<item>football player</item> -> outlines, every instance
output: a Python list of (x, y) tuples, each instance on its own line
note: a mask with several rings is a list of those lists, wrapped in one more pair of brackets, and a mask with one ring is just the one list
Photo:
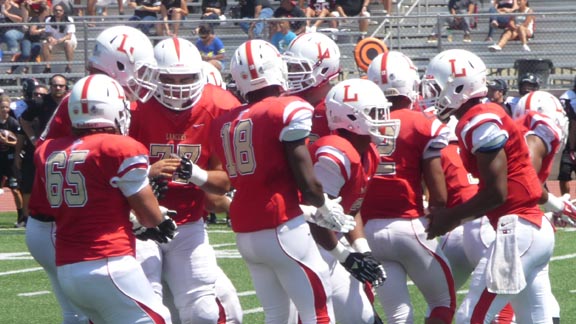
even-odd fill
[(352, 79), (338, 83), (326, 95), (326, 115), (329, 127), (335, 134), (322, 137), (309, 146), (314, 165), (314, 172), (322, 184), (324, 192), (333, 197), (342, 197), (342, 205), (346, 213), (356, 216), (356, 227), (345, 235), (353, 250), (351, 251), (340, 243), (335, 233), (312, 223), (310, 227), (314, 237), (321, 247), (322, 256), (329, 266), (335, 315), (338, 323), (364, 323), (368, 324), (383, 323), (372, 307), (372, 303), (363, 288), (364, 283), (376, 286), (382, 284), (386, 277), (382, 265), (374, 259), (364, 233), (359, 211), (366, 188), (376, 169), (379, 159), (375, 144), (381, 143), (385, 137), (379, 130), (389, 127), (398, 127), (395, 122), (389, 120), (389, 103), (376, 85), (371, 81), (359, 79)]
[(455, 310), (456, 301), (454, 285), (449, 265), (437, 241), (426, 239), (425, 229), (427, 225), (424, 215), (422, 178), (428, 190), (430, 208), (439, 208), (445, 206), (447, 198), (446, 186), (441, 164), (440, 151), (447, 145), (449, 130), (445, 125), (434, 117), (412, 109), (418, 95), (419, 76), (412, 60), (398, 51), (389, 51), (374, 57), (368, 68), (368, 79), (376, 83), (392, 105), (390, 118), (399, 120), (398, 136), (387, 139), (377, 147), (380, 155), (378, 170), (368, 186), (361, 212), (365, 227), (366, 236), (375, 256), (383, 264), (389, 278), (377, 290), (377, 295), (388, 318), (387, 323), (398, 323), (413, 322), (413, 312), (406, 282), (408, 274), (425, 298), (430, 309), (425, 323), (451, 323)]
[(324, 34), (314, 32), (300, 35), (290, 43), (289, 47), (285, 52), (283, 57), (287, 64), (288, 70), (288, 88), (286, 93), (300, 97), (310, 103), (315, 109), (312, 118), (312, 129), (309, 137), (311, 142), (313, 142), (320, 137), (330, 133), (326, 117), (325, 97), (332, 87), (331, 81), (337, 77), (341, 71), (340, 60), (340, 51), (338, 46), (331, 38)]
[(456, 315), (456, 323), (482, 322), (490, 322), (509, 301), (515, 310), (517, 322), (551, 322), (552, 315), (546, 304), (546, 294), (536, 294), (538, 286), (549, 284), (549, 279), (545, 270), (552, 254), (554, 243), (553, 227), (537, 205), (542, 193), (540, 182), (530, 160), (530, 154), (521, 130), (499, 105), (491, 103), (482, 104), (481, 100), (487, 93), (485, 64), (478, 56), (466, 50), (453, 49), (441, 52), (430, 61), (422, 81), (423, 96), (435, 104), (437, 117), (441, 120), (447, 120), (453, 114), (458, 120), (456, 131), (462, 160), (467, 170), (479, 180), (479, 190), (472, 198), (452, 208), (433, 208), (427, 216), (430, 222), (427, 229), (429, 239), (442, 235), (468, 220), (486, 215), (496, 232), (496, 238), (473, 272), (469, 290)]
[(45, 190), (44, 195), (52, 208), (56, 223), (56, 264), (59, 283), (66, 297), (95, 323), (171, 323), (169, 311), (154, 292), (141, 267), (134, 257), (135, 238), (129, 218), (130, 209), (134, 210), (139, 222), (146, 227), (157, 227), (172, 237), (176, 227), (167, 226), (172, 220), (166, 221), (151, 188), (148, 184), (148, 168), (147, 149), (141, 144), (126, 135), (130, 118), (128, 106), (122, 87), (116, 81), (105, 75), (91, 75), (78, 81), (72, 90), (68, 101), (69, 116), (72, 126), (72, 136), (46, 140), (35, 152), (38, 186)]
[(321, 185), (314, 175), (312, 163), (306, 145), (311, 126), (312, 106), (299, 98), (292, 96), (280, 97), (287, 85), (287, 68), (278, 51), (272, 44), (262, 40), (251, 40), (244, 43), (236, 50), (231, 59), (231, 73), (239, 91), (248, 103), (238, 107), (214, 121), (210, 135), (217, 142), (216, 153), (222, 162), (236, 192), (230, 207), (230, 215), (237, 242), (238, 250), (248, 265), (257, 295), (263, 307), (266, 323), (286, 323), (290, 315), (291, 300), (296, 307), (302, 323), (334, 323), (328, 267), (321, 256), (299, 207), (299, 191), (307, 202), (319, 208), (319, 218), (335, 226), (338, 221), (349, 227), (352, 217), (345, 215), (338, 201), (323, 194)]
[(540, 85), (541, 81), (539, 76), (535, 74), (529, 72), (525, 73), (519, 77), (517, 86), (518, 88), (518, 96), (511, 96), (507, 97), (504, 103), (505, 105), (509, 106), (511, 111), (513, 111), (518, 103), (521, 97), (522, 97), (530, 92), (535, 91), (540, 89)]
[(220, 163), (213, 155), (213, 143), (208, 135), (213, 119), (239, 104), (234, 96), (220, 87), (206, 83), (202, 69), (200, 52), (192, 43), (184, 39), (175, 37), (162, 40), (154, 48), (154, 55), (158, 65), (156, 82), (158, 86), (152, 99), (135, 107), (132, 112), (132, 120), (129, 135), (148, 147), (151, 164), (150, 175), (155, 178), (161, 177), (168, 180), (168, 187), (161, 201), (162, 205), (177, 212), (175, 220), (179, 227), (179, 235), (169, 242), (160, 246), (162, 253), (162, 277), (171, 293), (180, 319), (185, 323), (218, 323), (220, 311), (215, 290), (215, 283), (219, 274), (214, 251), (209, 243), (203, 220), (205, 191), (223, 195), (229, 190), (229, 180)]
[[(153, 47), (148, 37), (135, 28), (124, 26), (114, 26), (104, 30), (97, 36), (93, 54), (89, 60), (89, 71), (94, 74), (106, 74), (116, 79), (123, 88), (129, 99), (148, 99), (156, 85), (149, 82), (154, 75), (156, 62), (154, 58)], [(26, 243), (31, 254), (35, 259), (46, 271), (51, 282), (53, 290), (62, 310), (62, 315), (65, 323), (84, 323), (88, 320), (70, 303), (62, 292), (56, 273), (56, 269), (54, 261), (55, 252), (53, 247), (55, 226), (52, 208), (46, 199), (42, 186), (33, 186), (30, 199), (29, 208), (30, 216), (27, 223), (26, 238)], [(68, 111), (68, 104), (69, 96), (65, 96), (45, 128), (40, 138), (38, 145), (44, 140), (70, 136), (72, 129)]]
[[(332, 89), (331, 81), (339, 75), (340, 69), (340, 52), (336, 43), (329, 37), (321, 33), (307, 33), (299, 36), (292, 42), (283, 57), (288, 67), (288, 94), (296, 95), (307, 101), (315, 107), (312, 119), (312, 129), (309, 137), (311, 144), (322, 136), (328, 135), (332, 132), (328, 125), (326, 113), (326, 96)], [(331, 281), (333, 288), (333, 301), (336, 319), (340, 323), (373, 323), (380, 318), (373, 310), (370, 300), (362, 290), (359, 280), (351, 280), (351, 274), (347, 273), (332, 255), (328, 253), (325, 248), (319, 250), (330, 267)], [(363, 227), (358, 223), (362, 220), (355, 214), (357, 226), (347, 236), (353, 241), (358, 238), (360, 243), (364, 239)], [(327, 236), (336, 237), (325, 230), (311, 224), (313, 233), (318, 243), (323, 239), (317, 236)], [(367, 247), (361, 251), (368, 252), (370, 248), (359, 243), (359, 246)], [(333, 250), (335, 246), (333, 244), (329, 246), (329, 250)], [(321, 176), (317, 174), (321, 182), (325, 181)], [(352, 308), (351, 303), (355, 303)], [(357, 269), (361, 271), (366, 269)]]
[[(567, 218), (567, 222), (576, 222), (576, 207), (571, 203), (569, 196), (557, 197), (547, 191), (545, 184), (550, 174), (554, 158), (566, 140), (568, 131), (568, 119), (562, 105), (558, 99), (548, 92), (537, 90), (524, 95), (517, 104), (513, 116), (522, 129), (529, 149), (532, 163), (542, 184), (542, 194), (539, 203), (550, 218), (560, 215), (561, 218)], [(553, 323), (560, 323), (560, 307), (549, 286), (539, 287), (540, 292), (548, 295), (547, 301), (552, 313)], [(545, 271), (549, 270), (547, 264)], [(549, 284), (549, 280), (543, 282)]]

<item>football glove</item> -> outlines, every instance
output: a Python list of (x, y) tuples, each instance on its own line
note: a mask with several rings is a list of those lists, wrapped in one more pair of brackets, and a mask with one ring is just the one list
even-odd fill
[(324, 205), (318, 208), (316, 214), (312, 216), (313, 222), (322, 227), (324, 227), (334, 231), (346, 233), (353, 229), (356, 225), (356, 223), (353, 216), (347, 215), (345, 214), (342, 206), (340, 205), (341, 197), (330, 199), (327, 194), (324, 194), (325, 200)]
[(368, 282), (375, 287), (379, 287), (386, 279), (386, 274), (382, 265), (372, 256), (371, 252), (361, 253), (351, 252), (342, 264), (347, 271), (356, 279), (363, 283)]
[(180, 165), (175, 172), (176, 179), (197, 185), (197, 186), (201, 186), (207, 182), (208, 178), (208, 173), (194, 163), (188, 158), (183, 156), (179, 158), (181, 159)]
[(163, 177), (159, 176), (157, 177), (151, 177), (149, 180), (150, 185), (152, 188), (154, 194), (158, 200), (165, 198), (165, 193), (168, 189), (168, 179), (167, 179)]
[(165, 219), (159, 224), (156, 227), (150, 228), (145, 227), (140, 224), (133, 213), (130, 214), (130, 219), (133, 225), (132, 229), (135, 236), (139, 239), (144, 241), (148, 240), (152, 240), (159, 243), (167, 243), (174, 238), (177, 233), (177, 225), (171, 217), (176, 216), (176, 212), (168, 209), (160, 205), (160, 209)]
[(576, 220), (576, 206), (570, 200), (570, 194), (566, 194), (561, 197), (561, 199), (563, 203), (563, 209), (562, 211), (558, 213), (561, 219), (568, 223), (569, 224), (574, 225), (574, 224)]

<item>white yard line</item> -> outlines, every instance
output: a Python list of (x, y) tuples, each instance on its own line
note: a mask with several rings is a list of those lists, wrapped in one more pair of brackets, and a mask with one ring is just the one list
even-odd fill
[(18, 296), (23, 297), (27, 297), (41, 295), (48, 294), (52, 293), (49, 291), (39, 291), (35, 292), (23, 293), (18, 294)]

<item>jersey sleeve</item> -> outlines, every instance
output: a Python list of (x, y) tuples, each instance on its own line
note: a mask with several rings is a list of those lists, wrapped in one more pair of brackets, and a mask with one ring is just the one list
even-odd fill
[(471, 120), (462, 131), (461, 138), (464, 139), (464, 144), (469, 151), (474, 154), (477, 152), (490, 152), (502, 148), (506, 143), (509, 137), (508, 132), (502, 128), (502, 122), (498, 116), (494, 114), (480, 114)]
[(323, 146), (316, 151), (317, 161), (314, 165), (314, 171), (317, 178), (321, 183), (323, 187), (323, 191), (333, 197), (340, 196), (340, 191), (346, 182), (350, 178), (351, 172), (351, 163), (347, 156), (341, 151), (334, 147), (328, 146)]
[(434, 135), (428, 142), (425, 147), (422, 157), (424, 159), (428, 159), (433, 158), (440, 157), (442, 149), (447, 146), (449, 142), (450, 130), (447, 126), (437, 119), (432, 122), (432, 134)]
[(306, 138), (310, 134), (312, 123), (312, 115), (314, 108), (309, 104), (303, 101), (293, 101), (286, 106), (283, 113), (283, 120), (284, 126), (280, 133), (279, 141), (294, 141)]
[(553, 148), (557, 145), (553, 144), (560, 141), (561, 135), (561, 131), (554, 125), (552, 121), (544, 118), (537, 120), (531, 130), (526, 135), (533, 135), (537, 136), (542, 139), (546, 146), (548, 153), (552, 152)]
[(129, 138), (123, 138), (131, 140), (125, 142), (129, 143), (130, 146), (124, 145), (117, 145), (117, 147), (124, 147), (125, 149), (121, 151), (115, 150), (105, 146), (104, 151), (109, 157), (118, 161), (118, 167), (114, 175), (110, 180), (110, 184), (112, 187), (120, 189), (124, 196), (129, 197), (137, 193), (149, 184), (148, 177), (148, 170), (149, 166), (148, 153), (144, 146)]

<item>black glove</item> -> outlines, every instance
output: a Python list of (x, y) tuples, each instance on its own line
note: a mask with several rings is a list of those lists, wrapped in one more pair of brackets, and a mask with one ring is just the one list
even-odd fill
[(177, 226), (172, 217), (176, 216), (176, 212), (173, 210), (169, 210), (164, 207), (160, 206), (162, 213), (164, 216), (164, 220), (154, 228), (147, 228), (142, 226), (134, 220), (136, 218), (130, 220), (133, 222), (133, 232), (136, 237), (137, 238), (144, 241), (148, 240), (152, 240), (161, 243), (167, 243), (176, 236)]
[(192, 169), (194, 166), (194, 164), (190, 159), (183, 156), (181, 159), (180, 165), (175, 172), (177, 177), (188, 182), (189, 182), (192, 175)]
[(386, 275), (383, 266), (374, 258), (370, 252), (363, 253), (353, 252), (346, 259), (342, 264), (348, 272), (349, 272), (358, 280), (363, 283), (367, 282), (371, 283), (375, 287), (380, 286), (386, 279)]
[(165, 193), (168, 189), (168, 179), (165, 178), (161, 176), (157, 176), (159, 177), (151, 177), (149, 180), (150, 185), (152, 188), (154, 194), (158, 200), (165, 198)]

